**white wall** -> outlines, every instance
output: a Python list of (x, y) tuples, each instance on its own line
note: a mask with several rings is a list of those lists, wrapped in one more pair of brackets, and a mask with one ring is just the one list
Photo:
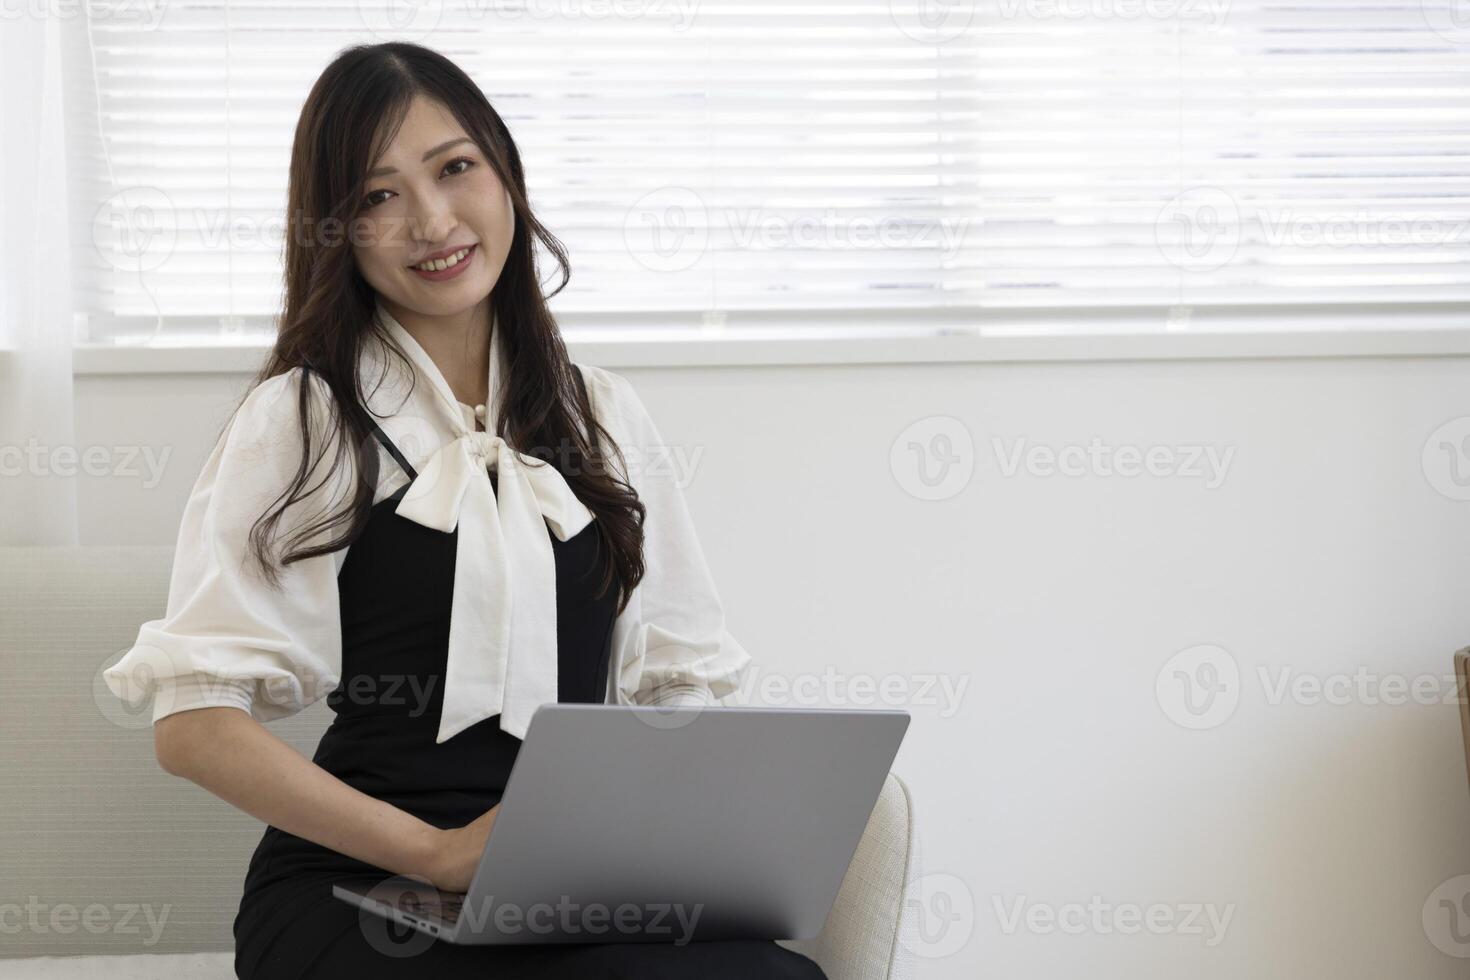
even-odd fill
[[(1450, 358), (616, 369), (636, 385), (670, 442), (699, 455), (688, 497), (735, 632), (768, 673), (873, 677), (899, 672), (915, 694), (927, 675), (966, 685), (957, 709), (921, 703), (895, 767), (917, 794), (930, 887), (923, 977), (1075, 978), (1463, 978), (1467, 965), (1432, 944), (1422, 916), (1434, 888), (1470, 870), (1470, 802), (1456, 705), (1373, 703), (1397, 692), (1373, 682), (1338, 704), (1272, 699), (1279, 676), (1428, 678), (1443, 701), (1453, 650), (1470, 643), (1470, 503), (1450, 499), (1448, 461), (1436, 448), (1427, 474), (1421, 452), (1437, 426), (1470, 413), (1470, 360)], [(83, 483), (83, 543), (173, 542), (184, 497), (246, 375), (84, 375), (78, 379), (79, 442), (171, 449), (162, 483), (149, 490), (138, 476)], [(1207, 446), (1234, 453), (1218, 488), (1192, 476), (1004, 475), (991, 439), (1049, 445)], [(917, 500), (913, 469), (891, 464), (892, 443), (908, 425), (937, 415), (958, 418), (973, 438), (973, 477), (946, 500)], [(1239, 670), (1233, 714), (1212, 727), (1191, 731), (1170, 657), (1206, 643)], [(1214, 946), (1206, 919), (1162, 936), (1107, 914), (1048, 930), (1037, 916), (1092, 901), (1168, 906), (1180, 922), (1195, 904), (1232, 916)], [(1470, 956), (1470, 898), (1454, 934), (1439, 902), (1429, 902), (1431, 932), (1447, 950)], [(1018, 900), (1024, 918), (1007, 931)]]

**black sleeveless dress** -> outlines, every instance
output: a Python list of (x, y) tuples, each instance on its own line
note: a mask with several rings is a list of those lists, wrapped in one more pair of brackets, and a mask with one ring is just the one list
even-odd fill
[[(467, 825), (499, 802), (521, 743), (489, 717), (440, 744), (434, 742), (442, 709), (457, 535), (427, 528), (393, 513), (407, 486), (375, 505), (363, 533), (352, 543), (338, 578), (342, 635), (342, 680), (326, 701), (335, 714), (312, 760), (351, 786), (444, 829)], [(624, 978), (641, 980), (787, 978), (826, 980), (817, 963), (772, 941), (457, 946), (436, 939), (425, 947), (423, 937), (379, 919), (371, 942), (355, 907), (331, 895), (334, 881), (390, 878), (392, 873), (268, 826), (250, 860), (234, 929), (236, 975), (244, 980), (302, 980), (306, 978), (482, 978), (539, 980)], [(595, 522), (565, 543), (548, 530), (555, 557), (558, 616), (558, 701), (603, 703), (618, 589), (598, 597), (599, 547)], [(380, 428), (375, 435), (412, 480), (417, 474)], [(382, 950), (384, 933), (403, 948)]]

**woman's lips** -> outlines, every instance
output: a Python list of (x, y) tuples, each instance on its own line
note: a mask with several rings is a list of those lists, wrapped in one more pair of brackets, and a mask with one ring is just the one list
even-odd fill
[(478, 250), (478, 243), (469, 247), (469, 252), (454, 266), (438, 271), (428, 271), (415, 267), (409, 267), (416, 275), (426, 280), (439, 282), (452, 279), (463, 273), (470, 264), (475, 260)]

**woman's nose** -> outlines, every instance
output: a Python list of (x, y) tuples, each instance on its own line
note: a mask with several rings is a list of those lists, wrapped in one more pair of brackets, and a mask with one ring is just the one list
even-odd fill
[(424, 246), (446, 241), (457, 227), (457, 221), (452, 204), (446, 195), (435, 189), (422, 197), (420, 203), (418, 236)]
[(424, 220), (420, 225), (417, 235), (418, 240), (417, 244), (423, 249), (429, 249), (448, 244), (453, 233), (457, 227), (457, 222), (450, 213), (443, 213)]

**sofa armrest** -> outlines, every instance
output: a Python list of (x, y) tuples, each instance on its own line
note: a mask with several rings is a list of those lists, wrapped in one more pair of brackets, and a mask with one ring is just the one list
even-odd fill
[(822, 933), (810, 940), (778, 940), (779, 944), (811, 958), (822, 967), (829, 980), (910, 980), (914, 973), (914, 958), (918, 943), (917, 896), (919, 862), (911, 796), (905, 783), (895, 774), (890, 772), (841, 885)]

